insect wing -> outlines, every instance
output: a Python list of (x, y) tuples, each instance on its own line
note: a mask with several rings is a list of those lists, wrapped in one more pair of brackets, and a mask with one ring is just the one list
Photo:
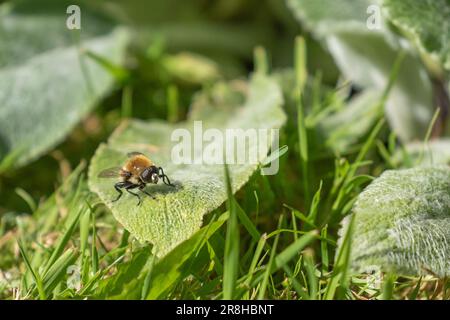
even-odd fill
[(143, 153), (134, 151), (135, 152), (131, 152), (127, 153), (127, 155), (129, 158), (133, 158), (132, 157), (140, 155), (145, 156)]
[(116, 178), (120, 175), (121, 169), (120, 167), (114, 167), (106, 169), (102, 171), (98, 174), (99, 179), (100, 178)]

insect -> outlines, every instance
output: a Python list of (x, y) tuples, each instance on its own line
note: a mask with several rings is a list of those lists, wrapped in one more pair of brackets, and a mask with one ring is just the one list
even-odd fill
[(114, 187), (117, 191), (119, 193), (117, 197), (113, 202), (118, 201), (123, 194), (122, 188), (124, 189), (129, 193), (138, 198), (138, 205), (141, 205), (141, 198), (139, 194), (132, 191), (134, 189), (138, 189), (145, 194), (155, 199), (156, 198), (145, 190), (146, 184), (150, 183), (157, 184), (160, 178), (163, 182), (163, 183), (169, 186), (175, 187), (164, 172), (163, 167), (157, 167), (148, 157), (141, 153), (137, 152), (127, 153), (128, 159), (122, 167), (115, 167), (106, 169), (99, 173), (98, 177), (103, 178), (120, 178), (120, 181), (115, 184)]

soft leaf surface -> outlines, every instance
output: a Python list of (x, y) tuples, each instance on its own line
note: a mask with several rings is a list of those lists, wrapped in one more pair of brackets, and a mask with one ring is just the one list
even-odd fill
[(426, 166), (442, 164), (450, 165), (450, 138), (442, 138), (425, 143), (421, 142), (414, 142), (406, 145), (405, 148), (398, 151), (394, 154), (394, 162), (404, 166), (411, 166), (415, 165)]
[[(320, 124), (321, 133), (326, 139), (326, 145), (335, 152), (340, 153), (347, 150), (361, 138), (365, 136), (378, 118), (380, 114), (379, 105), (377, 102), (381, 100), (381, 93), (368, 90), (353, 98), (343, 109), (333, 114), (324, 119)], [(348, 123), (354, 124), (348, 127)]]
[(121, 63), (126, 43), (127, 36), (126, 32), (101, 19), (89, 15), (87, 11), (83, 11), (82, 32), (66, 29), (66, 2), (57, 5), (52, 1), (58, 11), (26, 10), (27, 6), (21, 6), (21, 10), (5, 10), (9, 7), (0, 7), (0, 88), (0, 168), (1, 172), (14, 165), (17, 166), (25, 164), (41, 155), (60, 141), (95, 104), (105, 94), (111, 89), (114, 79), (110, 73), (96, 62), (82, 54), (82, 50), (91, 51), (115, 64)]
[(446, 0), (384, 0), (384, 5), (388, 12), (391, 21), (397, 26), (412, 36), (425, 52), (429, 53), (439, 59), (446, 69), (450, 70), (450, 1)]
[(311, 1), (307, 0), (287, 0), (288, 5), (295, 16), (327, 47), (344, 76), (358, 85), (367, 88), (381, 90), (385, 88), (399, 53), (403, 50), (406, 54), (395, 83), (391, 91), (386, 104), (386, 114), (392, 128), (403, 141), (409, 141), (423, 138), (433, 115), (432, 87), (424, 67), (408, 46), (400, 42), (398, 38), (387, 28), (380, 9), (379, 16), (373, 16), (380, 19), (379, 28), (369, 29), (373, 14), (371, 5), (380, 5), (380, 1), (324, 0)]
[[(376, 268), (402, 275), (422, 275), (432, 273), (441, 277), (448, 276), (450, 272), (450, 168), (446, 166), (436, 166), (432, 167), (423, 167), (411, 169), (387, 171), (369, 185), (359, 196), (353, 208), (353, 212), (355, 219), (354, 230), (351, 243), (351, 264), (354, 271), (372, 271)], [(348, 227), (349, 219), (344, 222), (344, 231)], [(341, 229), (341, 235), (345, 233)]]

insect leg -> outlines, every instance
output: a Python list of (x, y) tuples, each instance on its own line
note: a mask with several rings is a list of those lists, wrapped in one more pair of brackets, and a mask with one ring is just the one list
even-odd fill
[(163, 179), (164, 184), (174, 187), (176, 187), (172, 184), (171, 184), (170, 180), (166, 174), (164, 172), (162, 167), (159, 167), (158, 169), (158, 173), (159, 177)]
[(140, 186), (136, 184), (129, 184), (129, 185), (125, 187), (125, 190), (129, 193), (137, 197), (138, 199), (138, 204), (136, 205), (140, 205), (141, 203), (141, 198), (138, 194), (131, 191), (131, 189), (134, 189)]
[(123, 191), (121, 189), (127, 186), (128, 182), (119, 182), (115, 184), (114, 187), (119, 194), (115, 200), (112, 201), (114, 202), (118, 201), (121, 197), (123, 193)]
[(154, 199), (156, 199), (155, 197), (144, 189), (145, 188), (145, 184), (141, 184), (139, 187), (139, 190), (149, 196)]

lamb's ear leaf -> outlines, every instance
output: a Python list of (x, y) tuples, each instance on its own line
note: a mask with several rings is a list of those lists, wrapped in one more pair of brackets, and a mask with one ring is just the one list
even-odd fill
[(426, 166), (435, 165), (450, 165), (450, 138), (442, 138), (423, 143), (425, 142), (413, 142), (406, 145), (402, 148), (399, 148), (393, 156), (393, 160), (395, 164), (401, 167)]
[(314, 36), (327, 48), (344, 76), (360, 87), (381, 91), (385, 89), (399, 53), (404, 50), (405, 56), (397, 77), (386, 103), (386, 115), (392, 128), (402, 141), (409, 141), (423, 138), (434, 113), (435, 106), (433, 102), (433, 87), (427, 75), (427, 71), (415, 54), (411, 47), (390, 31), (385, 22), (385, 18), (382, 13), (381, 1), (365, 0), (356, 1), (350, 0), (319, 0), (315, 1), (303, 0), (286, 0), (289, 7), (298, 20), (311, 31)]
[[(441, 277), (450, 276), (450, 168), (446, 166), (432, 166), (409, 169), (386, 171), (369, 185), (359, 196), (353, 208), (354, 222), (353, 236), (351, 242), (351, 266), (354, 271), (358, 272), (379, 270), (400, 275), (416, 275), (433, 274)], [(341, 236), (347, 227), (349, 220), (347, 216), (341, 231)]]
[[(229, 164), (233, 193), (244, 185), (266, 157), (271, 146), (271, 138), (264, 134), (274, 134), (271, 129), (278, 129), (284, 124), (285, 116), (281, 106), (283, 101), (281, 91), (275, 81), (261, 74), (255, 74), (249, 82), (238, 86), (219, 84), (209, 92), (218, 93), (218, 87), (226, 89), (226, 98), (222, 99), (218, 95), (204, 93), (196, 97), (195, 111), (187, 121), (175, 125), (156, 120), (148, 121), (133, 120), (122, 123), (111, 136), (107, 144), (101, 145), (92, 159), (89, 171), (89, 186), (111, 210), (117, 220), (139, 240), (152, 242), (156, 255), (162, 256), (168, 253), (178, 244), (192, 236), (201, 227), (203, 215), (220, 206), (226, 200), (226, 194), (223, 164), (210, 164), (213, 157), (206, 155), (206, 146), (210, 151), (214, 146), (219, 155), (216, 159), (223, 162), (221, 138), (226, 140), (225, 129), (239, 128), (241, 134), (249, 135), (256, 134), (259, 141), (235, 143), (234, 155), (245, 155), (254, 154), (257, 161), (246, 161), (242, 164)], [(175, 187), (168, 186), (162, 183), (155, 185), (147, 185), (146, 191), (154, 195), (155, 199), (145, 196), (141, 205), (137, 207), (138, 199), (126, 192), (118, 202), (112, 202), (118, 196), (114, 186), (115, 180), (98, 178), (99, 172), (106, 168), (122, 164), (126, 159), (126, 154), (131, 151), (138, 151), (149, 155), (156, 165), (163, 167), (165, 172)], [(187, 149), (184, 154), (190, 153), (199, 160), (204, 149), (203, 163), (197, 164), (188, 156), (189, 164), (176, 164), (174, 156), (179, 154), (182, 142)], [(194, 139), (202, 138), (202, 127), (205, 134), (207, 129), (213, 129), (216, 137), (208, 142), (203, 140), (203, 147)], [(231, 155), (231, 143), (226, 143), (227, 155)]]
[(4, 171), (11, 167), (24, 165), (35, 159), (60, 142), (70, 131), (113, 86), (115, 79), (111, 72), (82, 52), (92, 52), (113, 64), (121, 65), (129, 33), (112, 22), (89, 11), (87, 7), (83, 7), (81, 23), (82, 30), (69, 30), (66, 25), (68, 1), (46, 1), (50, 6), (42, 6), (49, 10), (39, 9), (34, 1), (23, 1), (16, 7), (0, 6), (0, 162), (0, 171)]
[(394, 0), (384, 0), (383, 4), (387, 10), (389, 18), (392, 22), (414, 40), (424, 52), (437, 59), (444, 68), (450, 71), (450, 2), (446, 0), (435, 0), (431, 1), (413, 0), (396, 1)]

